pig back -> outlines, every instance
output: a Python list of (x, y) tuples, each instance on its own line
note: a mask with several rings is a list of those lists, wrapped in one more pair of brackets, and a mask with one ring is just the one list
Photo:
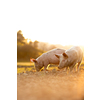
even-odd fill
[(82, 54), (83, 56), (82, 50), (79, 46), (75, 46), (71, 48), (65, 52), (68, 56), (68, 61), (69, 61), (68, 65), (72, 64), (72, 63), (76, 62), (76, 63), (81, 61), (82, 59)]
[(45, 61), (47, 61), (48, 59), (49, 64), (58, 64), (59, 63), (59, 59), (54, 55), (57, 54), (61, 54), (65, 52), (67, 50), (63, 49), (60, 49), (59, 48), (51, 50), (46, 53), (45, 54)]

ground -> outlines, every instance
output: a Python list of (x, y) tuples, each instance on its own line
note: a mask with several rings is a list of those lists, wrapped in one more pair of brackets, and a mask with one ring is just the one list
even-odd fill
[(64, 71), (60, 70), (60, 71), (54, 68), (50, 70), (45, 73), (43, 71), (37, 72), (34, 70), (28, 71), (24, 71), (24, 73), (17, 73), (17, 100), (84, 100), (84, 69), (80, 69), (80, 71), (79, 72), (67, 73), (67, 72), (63, 70)]

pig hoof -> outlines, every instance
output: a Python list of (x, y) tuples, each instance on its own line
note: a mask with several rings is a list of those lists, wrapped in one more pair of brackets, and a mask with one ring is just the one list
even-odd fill
[(48, 69), (45, 70), (48, 71)]
[(45, 71), (46, 75), (48, 72), (49, 71)]

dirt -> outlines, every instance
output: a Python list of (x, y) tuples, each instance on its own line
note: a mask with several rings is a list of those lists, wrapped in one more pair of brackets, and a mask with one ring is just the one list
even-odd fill
[(30, 72), (19, 74), (17, 74), (17, 100), (84, 100), (84, 70), (80, 70), (79, 72), (67, 73), (66, 71), (62, 71), (50, 70), (52, 71), (47, 71), (45, 74), (43, 71), (39, 72)]

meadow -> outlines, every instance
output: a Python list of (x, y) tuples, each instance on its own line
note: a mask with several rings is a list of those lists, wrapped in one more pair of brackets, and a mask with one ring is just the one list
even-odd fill
[(46, 71), (46, 74), (44, 71), (36, 72), (35, 68), (33, 63), (32, 62), (30, 66), (30, 62), (19, 62), (21, 63), (17, 63), (17, 100), (84, 100), (84, 66), (82, 65), (79, 72), (75, 72), (69, 73), (64, 70), (60, 70), (57, 68), (57, 64), (56, 66), (48, 67), (48, 71)]

